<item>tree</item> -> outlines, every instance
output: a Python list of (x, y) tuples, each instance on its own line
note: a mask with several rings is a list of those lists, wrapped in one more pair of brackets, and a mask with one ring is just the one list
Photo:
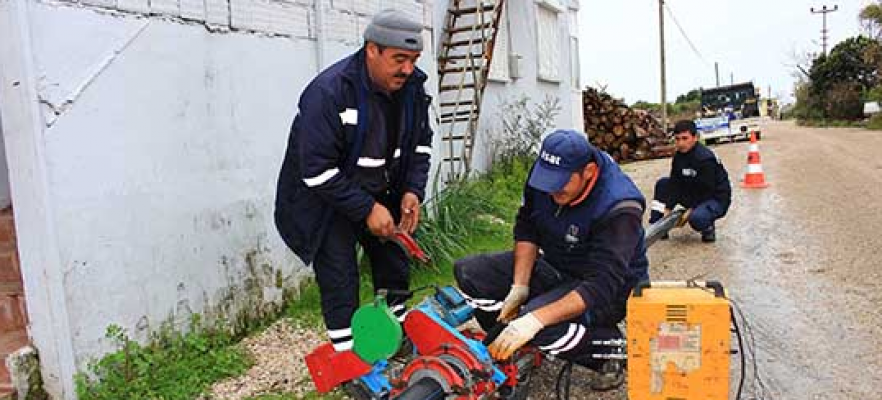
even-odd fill
[(829, 55), (822, 55), (816, 58), (809, 72), (809, 76), (814, 94), (820, 94), (825, 93), (836, 84), (856, 84), (860, 90), (868, 90), (876, 85), (878, 80), (877, 67), (866, 60), (865, 54), (877, 43), (866, 37), (860, 36), (847, 39), (833, 47)]
[(882, 4), (877, 3), (868, 5), (861, 10), (859, 17), (863, 23), (869, 34), (869, 36), (878, 40), (882, 34)]
[(699, 89), (693, 89), (685, 94), (681, 95), (676, 98), (676, 103), (686, 103), (696, 101), (700, 101), (701, 96)]
[(870, 56), (878, 53), (878, 42), (863, 36), (857, 36), (836, 44), (829, 55), (820, 55), (813, 62), (808, 72), (808, 79), (803, 90), (798, 92), (797, 101), (797, 116), (808, 119), (856, 119), (861, 117), (861, 101), (879, 82), (879, 69)]

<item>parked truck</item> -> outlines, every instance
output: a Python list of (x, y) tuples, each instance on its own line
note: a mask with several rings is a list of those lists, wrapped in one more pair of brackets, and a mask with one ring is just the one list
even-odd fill
[(753, 132), (759, 140), (761, 134), (760, 99), (752, 82), (735, 84), (707, 89), (701, 89), (701, 106), (700, 117), (695, 120), (698, 129), (706, 143), (725, 141), (747, 140)]

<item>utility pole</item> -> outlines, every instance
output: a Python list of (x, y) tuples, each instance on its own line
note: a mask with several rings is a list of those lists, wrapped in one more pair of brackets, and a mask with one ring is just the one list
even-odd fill
[(664, 25), (664, 0), (659, 0), (659, 21), (660, 43), (660, 48), (661, 88), (661, 99), (662, 121), (663, 128), (667, 133), (667, 129), (666, 88), (666, 77), (665, 54)]
[(810, 9), (811, 13), (816, 14), (822, 14), (823, 23), (822, 32), (822, 54), (827, 55), (827, 42), (828, 38), (827, 19), (827, 14), (838, 10), (838, 5), (834, 5), (830, 10), (825, 4), (820, 10), (817, 10), (812, 7)]
[(718, 62), (715, 62), (715, 69), (716, 83), (716, 87), (718, 87), (720, 86), (719, 73)]

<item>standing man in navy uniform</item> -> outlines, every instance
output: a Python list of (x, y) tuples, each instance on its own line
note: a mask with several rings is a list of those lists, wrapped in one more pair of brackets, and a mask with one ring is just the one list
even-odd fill
[[(359, 276), (357, 267), (356, 244), (361, 245), (371, 264), (374, 289), (406, 290), (409, 286), (409, 266), (407, 257), (399, 247), (384, 239), (394, 235), (396, 228), (412, 234), (417, 227), (430, 163), (432, 136), (428, 119), (430, 100), (423, 87), (427, 77), (415, 64), (423, 49), (422, 26), (393, 9), (377, 13), (364, 33), (365, 44), (359, 51), (324, 70), (303, 91), (290, 134), (287, 150), (278, 181), (275, 214), (276, 225), (286, 244), (306, 263), (312, 262), (321, 297), (322, 312), (331, 342), (338, 352), (352, 348), (351, 318), (359, 303)], [(404, 314), (404, 296), (394, 294), (387, 297), (392, 310), (401, 320)]]
[(517, 349), (531, 341), (543, 351), (592, 367), (599, 366), (589, 355), (597, 350), (591, 344), (591, 340), (621, 337), (616, 324), (624, 318), (626, 300), (631, 290), (639, 281), (648, 279), (646, 251), (642, 223), (645, 200), (636, 186), (620, 169), (610, 156), (590, 145), (584, 133), (571, 130), (556, 130), (543, 141), (539, 157), (533, 165), (514, 227), (514, 251), (468, 257), (455, 262), (455, 279), (468, 300), (476, 309), (476, 317), (486, 331), (499, 322), (509, 323), (488, 348), (496, 359), (506, 359)]
[(692, 228), (701, 233), (702, 242), (712, 242), (716, 241), (715, 228), (715, 221), (725, 216), (731, 203), (731, 185), (726, 170), (713, 151), (698, 142), (698, 134), (694, 121), (682, 120), (676, 123), (674, 129), (675, 144), (677, 151), (673, 158), (670, 176), (659, 179), (656, 184), (649, 222), (654, 223), (668, 213), (678, 204), (690, 209), (688, 213), (688, 223)]

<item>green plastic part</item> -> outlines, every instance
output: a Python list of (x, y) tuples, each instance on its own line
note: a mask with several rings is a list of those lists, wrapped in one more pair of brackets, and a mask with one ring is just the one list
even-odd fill
[(384, 296), (378, 295), (373, 304), (368, 304), (361, 307), (356, 311), (352, 319), (353, 351), (366, 362), (372, 364), (380, 360), (386, 360), (396, 353), (400, 348), (403, 334), (401, 325), (389, 308)]

